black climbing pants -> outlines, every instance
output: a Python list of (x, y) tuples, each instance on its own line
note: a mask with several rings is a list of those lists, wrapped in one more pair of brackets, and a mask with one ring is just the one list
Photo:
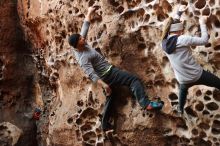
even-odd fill
[[(112, 87), (117, 86), (128, 86), (130, 90), (131, 90), (133, 95), (139, 103), (141, 107), (145, 108), (149, 103), (148, 97), (146, 95), (144, 89), (144, 87), (140, 80), (136, 76), (125, 71), (123, 71), (115, 67), (113, 67), (103, 78), (102, 76), (102, 80), (109, 85), (111, 89), (115, 89)], [(112, 90), (112, 92), (110, 96), (106, 97), (106, 101), (104, 107), (102, 115), (102, 129), (105, 130), (109, 129), (109, 124), (108, 122), (110, 118), (112, 105), (113, 104), (114, 96), (114, 90)]]

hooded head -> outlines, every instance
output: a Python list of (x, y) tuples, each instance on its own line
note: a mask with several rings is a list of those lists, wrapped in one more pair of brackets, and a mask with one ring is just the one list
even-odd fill
[[(178, 36), (182, 34), (184, 28), (182, 23), (179, 20), (170, 18), (164, 28), (162, 36), (162, 47), (164, 51), (168, 54), (170, 54), (174, 52), (176, 48), (176, 44), (177, 42)], [(169, 34), (171, 34), (170, 38), (169, 36), (168, 38)]]

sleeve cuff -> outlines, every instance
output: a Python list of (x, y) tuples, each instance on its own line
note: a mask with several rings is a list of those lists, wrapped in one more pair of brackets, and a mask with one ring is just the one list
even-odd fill
[(100, 78), (97, 76), (94, 77), (90, 79), (94, 82), (92, 83), (96, 83)]
[(85, 20), (84, 23), (87, 27), (88, 26), (90, 25), (90, 22)]

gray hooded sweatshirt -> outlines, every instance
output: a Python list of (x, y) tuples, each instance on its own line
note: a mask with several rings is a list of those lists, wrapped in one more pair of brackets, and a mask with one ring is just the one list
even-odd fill
[[(208, 43), (208, 35), (206, 25), (202, 23), (200, 23), (201, 33), (201, 37), (194, 37), (185, 35), (177, 36), (168, 36), (168, 37), (162, 45), (163, 49), (164, 49), (174, 71), (175, 76), (179, 83), (182, 84), (187, 84), (195, 82), (201, 77), (203, 70), (203, 69), (195, 60), (192, 55), (191, 51), (190, 46), (195, 46), (204, 45)], [(174, 47), (176, 49), (172, 50)], [(167, 51), (170, 50), (172, 51)]]

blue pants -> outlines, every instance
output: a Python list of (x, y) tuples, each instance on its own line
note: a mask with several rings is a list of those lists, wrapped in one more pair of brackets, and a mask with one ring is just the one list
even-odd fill
[(183, 113), (184, 106), (186, 102), (186, 98), (188, 93), (188, 89), (193, 86), (196, 85), (204, 85), (212, 87), (214, 87), (220, 90), (220, 78), (219, 78), (213, 74), (207, 71), (203, 70), (203, 72), (199, 80), (193, 83), (187, 84), (180, 84), (179, 89), (179, 108), (182, 113)]
[[(115, 67), (113, 67), (103, 78), (102, 76), (102, 80), (109, 85), (111, 89), (115, 89), (112, 87), (117, 86), (128, 86), (131, 91), (133, 94), (133, 95), (139, 103), (141, 107), (145, 108), (149, 103), (148, 97), (146, 95), (144, 89), (144, 87), (140, 80), (134, 75), (127, 72), (121, 70)], [(110, 127), (109, 121), (111, 114), (111, 110), (114, 98), (114, 90), (112, 90), (112, 92), (110, 96), (106, 97), (106, 101), (104, 107), (102, 115), (102, 129), (105, 130), (109, 129)]]

